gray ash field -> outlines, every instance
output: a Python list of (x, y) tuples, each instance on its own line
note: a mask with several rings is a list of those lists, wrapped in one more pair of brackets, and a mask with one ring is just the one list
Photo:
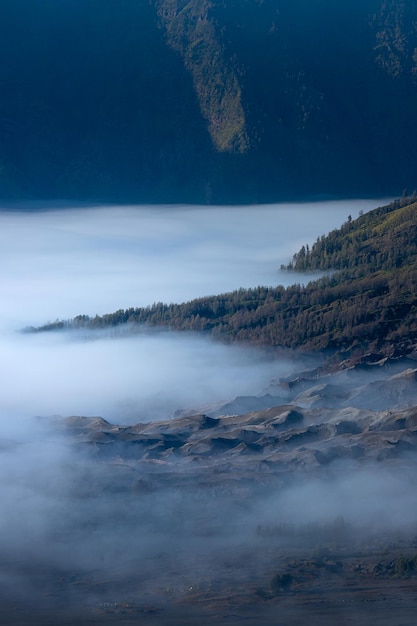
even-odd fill
[(36, 419), (37, 439), (3, 440), (1, 451), (3, 502), (0, 585), (2, 624), (146, 624), (243, 623), (286, 624), (321, 623), (412, 624), (417, 606), (417, 512), (415, 455), (417, 424), (415, 361), (403, 360), (321, 374), (315, 370), (272, 381), (257, 395), (237, 398), (223, 405), (179, 411), (174, 419), (130, 425), (115, 425), (97, 416), (48, 417)]

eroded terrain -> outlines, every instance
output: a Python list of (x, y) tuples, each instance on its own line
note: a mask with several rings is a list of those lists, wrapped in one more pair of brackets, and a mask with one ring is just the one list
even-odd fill
[(3, 506), (0, 576), (0, 621), (5, 624), (267, 624), (414, 624), (417, 605), (417, 499), (415, 495), (417, 424), (417, 370), (413, 361), (382, 363), (325, 374), (312, 371), (269, 382), (259, 395), (232, 399), (220, 405), (179, 411), (174, 419), (119, 426), (97, 417), (54, 417), (37, 419), (37, 440), (3, 440), (1, 451)]

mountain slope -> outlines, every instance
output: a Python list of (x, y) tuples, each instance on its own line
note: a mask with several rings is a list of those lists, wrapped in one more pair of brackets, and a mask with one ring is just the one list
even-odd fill
[(216, 23), (208, 16), (212, 3), (205, 0), (196, 0), (192, 2), (169, 0), (156, 0), (155, 4), (161, 23), (165, 29), (168, 45), (180, 53), (186, 67), (192, 75), (195, 91), (202, 114), (208, 124), (208, 131), (215, 147), (220, 152), (246, 152), (249, 147), (245, 133), (245, 115), (241, 100), (241, 91), (236, 71), (224, 52), (224, 46), (216, 31)]
[(0, 104), (0, 198), (67, 198), (89, 200), (150, 202), (260, 202), (327, 194), (338, 196), (400, 194), (405, 187), (414, 188), (417, 151), (413, 138), (417, 131), (417, 6), (414, 1), (400, 0), (296, 0), (290, 3), (283, 0), (160, 0), (142, 1), (80, 0), (58, 3), (54, 0), (4, 0), (0, 7), (0, 49), (4, 62), (0, 69), (0, 82), (4, 96)]
[(72, 328), (96, 329), (126, 325), (126, 332), (135, 332), (136, 325), (167, 326), (173, 329), (210, 332), (212, 336), (227, 341), (243, 341), (273, 347), (332, 350), (354, 358), (370, 351), (387, 356), (407, 355), (416, 349), (417, 337), (417, 201), (403, 199), (360, 216), (355, 220), (349, 219), (341, 228), (317, 239), (311, 250), (303, 246), (288, 267), (289, 270), (336, 270), (303, 287), (299, 283), (287, 288), (279, 286), (242, 289), (231, 293), (197, 299), (187, 303), (169, 305), (158, 303), (146, 308), (132, 308), (93, 318), (81, 315), (69, 322), (58, 322), (41, 327), (38, 331)]

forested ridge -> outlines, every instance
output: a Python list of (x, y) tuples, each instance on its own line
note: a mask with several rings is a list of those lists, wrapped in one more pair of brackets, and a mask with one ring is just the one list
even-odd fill
[(82, 314), (69, 321), (61, 321), (28, 330), (36, 332), (68, 328), (105, 329), (129, 325), (132, 332), (140, 325), (192, 331), (200, 331), (226, 342), (243, 342), (277, 348), (325, 349), (353, 356), (369, 351), (390, 356), (412, 353), (417, 342), (417, 202), (415, 198), (403, 198), (389, 205), (376, 209), (353, 220), (349, 217), (342, 227), (318, 238), (311, 248), (303, 246), (285, 269), (294, 272), (295, 282), (297, 271), (335, 270), (304, 286), (298, 283), (286, 288), (282, 286), (264, 286), (196, 299), (182, 304), (155, 303), (145, 308), (131, 308), (100, 316), (90, 317)]

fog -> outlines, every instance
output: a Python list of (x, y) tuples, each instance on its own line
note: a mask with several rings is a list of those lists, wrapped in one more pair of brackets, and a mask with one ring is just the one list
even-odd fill
[[(252, 352), (229, 348), (196, 338), (165, 334), (111, 342), (104, 340), (87, 343), (59, 335), (32, 337), (18, 335), (20, 328), (83, 314), (96, 315), (134, 306), (146, 306), (156, 302), (181, 302), (197, 297), (248, 287), (304, 282), (310, 278), (279, 271), (280, 265), (287, 263), (304, 243), (313, 243), (318, 236), (341, 225), (349, 217), (383, 204), (386, 200), (356, 200), (297, 205), (277, 205), (242, 207), (104, 207), (57, 210), (0, 212), (0, 274), (2, 297), (0, 305), (1, 377), (3, 384), (0, 413), (5, 424), (19, 416), (54, 414), (93, 414), (121, 422), (159, 417), (162, 397), (167, 400), (166, 411), (257, 391), (261, 381), (281, 372), (281, 365), (266, 363), (261, 353), (256, 359)], [(160, 408), (152, 414), (152, 402)]]
[[(353, 529), (353, 544), (362, 546), (380, 533), (415, 535), (417, 515), (414, 464), (383, 466), (373, 463), (336, 462), (318, 474), (294, 465), (294, 471), (275, 475), (268, 469), (223, 457), (188, 460), (162, 454), (136, 460), (119, 454), (106, 444), (125, 432), (124, 427), (90, 440), (88, 426), (68, 436), (62, 427), (66, 416), (102, 416), (112, 424), (125, 426), (174, 418), (175, 412), (217, 407), (240, 395), (257, 395), (277, 387), (276, 380), (307, 364), (290, 358), (276, 360), (266, 350), (224, 345), (190, 333), (151, 332), (118, 338), (103, 334), (92, 340), (78, 333), (21, 334), (21, 328), (81, 314), (96, 315), (131, 306), (146, 306), (156, 301), (175, 302), (245, 287), (303, 282), (310, 278), (278, 271), (300, 247), (362, 212), (384, 204), (386, 200), (249, 207), (104, 207), (0, 212), (0, 274), (3, 291), (0, 307), (1, 379), (0, 414), (0, 483), (2, 498), (0, 513), (0, 598), (11, 606), (6, 623), (19, 623), (15, 607), (26, 605), (56, 611), (39, 624), (62, 623), (75, 607), (84, 607), (92, 623), (101, 619), (105, 607), (115, 607), (114, 623), (134, 623), (145, 609), (119, 619), (116, 607), (164, 607), (164, 624), (176, 602), (193, 595), (199, 623), (210, 598), (244, 589), (256, 606), (255, 586), (268, 591), (270, 577), (284, 566), (282, 551), (290, 546), (307, 557), (318, 544), (330, 542), (334, 521), (343, 516), (343, 529)], [(232, 601), (221, 610), (233, 622)], [(317, 524), (305, 535), (304, 524)], [(283, 523), (285, 532), (269, 531)], [(128, 438), (119, 450), (127, 450)]]

